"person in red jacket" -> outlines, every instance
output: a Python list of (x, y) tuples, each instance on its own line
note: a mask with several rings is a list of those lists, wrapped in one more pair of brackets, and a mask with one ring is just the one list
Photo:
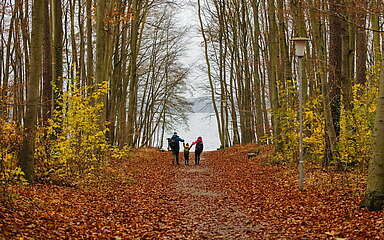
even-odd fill
[(203, 144), (202, 137), (198, 137), (196, 141), (194, 141), (191, 145), (191, 147), (196, 144), (195, 149), (195, 165), (199, 165), (200, 163), (200, 156), (203, 150)]

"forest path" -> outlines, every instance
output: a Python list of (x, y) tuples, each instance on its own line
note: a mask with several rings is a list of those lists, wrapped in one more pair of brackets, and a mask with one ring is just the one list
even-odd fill
[(204, 153), (205, 157), (202, 157), (200, 165), (185, 165), (175, 166), (173, 183), (170, 186), (170, 190), (169, 194), (176, 197), (177, 201), (173, 203), (181, 224), (178, 227), (178, 232), (183, 234), (186, 239), (250, 239), (253, 234), (260, 230), (259, 225), (254, 224), (251, 217), (246, 215), (239, 207), (236, 201), (230, 196), (226, 192), (225, 184), (219, 175), (223, 172), (220, 168), (220, 164), (212, 164), (216, 160), (211, 153)]
[(111, 240), (152, 239), (160, 240), (235, 239), (384, 239), (383, 213), (362, 211), (358, 207), (366, 184), (361, 174), (352, 172), (345, 173), (331, 171), (306, 165), (306, 179), (304, 192), (299, 190), (297, 184), (297, 168), (290, 166), (272, 166), (268, 164), (272, 151), (272, 147), (263, 147), (259, 154), (253, 158), (248, 158), (246, 154), (256, 146), (237, 146), (220, 151), (204, 152), (199, 166), (172, 165), (171, 152), (162, 153), (155, 149), (138, 149), (131, 152), (129, 158), (109, 159), (109, 164), (94, 175), (90, 175), (72, 187), (60, 186), (52, 184), (12, 185), (7, 188), (11, 198), (7, 203), (0, 201), (0, 240), (39, 239), (107, 239)]

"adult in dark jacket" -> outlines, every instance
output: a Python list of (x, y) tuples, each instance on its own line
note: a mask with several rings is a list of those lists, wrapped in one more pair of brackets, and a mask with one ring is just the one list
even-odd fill
[[(180, 146), (179, 142), (184, 142), (184, 140), (179, 137), (175, 131), (174, 134), (170, 139), (169, 138), (168, 144), (172, 151), (172, 155), (173, 163), (177, 163), (175, 164), (179, 165), (179, 156)], [(172, 142), (176, 143), (173, 146)]]
[(197, 145), (195, 147), (195, 165), (199, 165), (200, 163), (200, 156), (203, 150), (203, 144), (202, 137), (198, 137), (198, 139), (191, 144), (191, 148), (193, 145)]

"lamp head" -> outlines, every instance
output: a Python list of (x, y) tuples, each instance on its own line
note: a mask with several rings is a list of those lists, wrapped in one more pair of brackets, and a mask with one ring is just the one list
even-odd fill
[(293, 41), (295, 46), (295, 55), (299, 57), (303, 57), (305, 52), (306, 42), (311, 40), (309, 38), (299, 37), (295, 37), (297, 38), (292, 38), (291, 41)]

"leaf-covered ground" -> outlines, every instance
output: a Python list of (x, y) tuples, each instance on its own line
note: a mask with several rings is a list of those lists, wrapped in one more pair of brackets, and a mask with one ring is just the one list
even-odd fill
[(358, 208), (365, 186), (364, 173), (340, 173), (335, 171), (306, 166), (306, 191), (298, 191), (296, 167), (270, 166), (264, 163), (268, 159), (270, 150), (266, 148), (255, 158), (247, 159), (247, 147), (235, 147), (226, 150), (203, 153), (203, 158), (200, 166), (175, 166), (171, 164), (170, 153), (161, 153), (154, 150), (140, 150), (129, 160), (115, 161), (95, 177), (91, 177), (73, 187), (62, 187), (54, 185), (13, 186), (7, 189), (6, 201), (0, 202), (0, 239), (384, 239), (384, 212), (368, 212)]

